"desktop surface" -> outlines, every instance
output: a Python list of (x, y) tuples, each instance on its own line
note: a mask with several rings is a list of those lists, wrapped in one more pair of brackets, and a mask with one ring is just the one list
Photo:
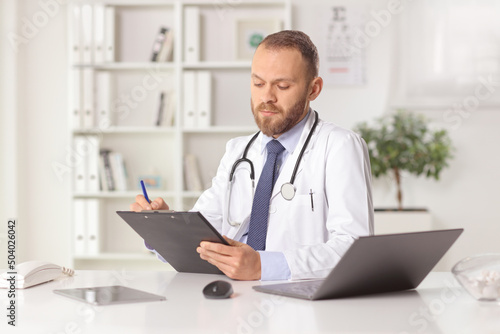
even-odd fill
[[(252, 286), (259, 284), (271, 284), (277, 282), (233, 281), (224, 276), (219, 275), (145, 271), (141, 272), (111, 271), (76, 271), (76, 275), (17, 292), (17, 330), (12, 330), (4, 316), (0, 326), (0, 333), (207, 333), (398, 333), (500, 333), (500, 304), (479, 302), (470, 297), (458, 284), (450, 273), (431, 272), (416, 290), (331, 300), (309, 301), (261, 293), (253, 290)], [(165, 296), (167, 300), (132, 304), (101, 306), (90, 305), (55, 294), (53, 290), (108, 285), (121, 285)], [(203, 298), (202, 290), (207, 284), (218, 279), (229, 279), (235, 292), (231, 298), (219, 300)], [(6, 290), (0, 291), (2, 304), (7, 304)]]

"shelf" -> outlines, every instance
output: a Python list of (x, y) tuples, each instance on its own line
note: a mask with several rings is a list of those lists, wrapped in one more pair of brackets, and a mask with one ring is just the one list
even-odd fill
[(74, 129), (72, 133), (76, 135), (95, 134), (155, 134), (175, 134), (175, 127), (149, 127), (143, 126), (145, 127), (111, 127), (104, 129)]
[[(169, 0), (148, 0), (139, 2), (136, 0), (106, 0), (105, 3), (107, 6), (126, 7), (137, 7), (160, 6), (168, 6), (172, 7), (176, 5), (177, 1)], [(102, 0), (93, 0), (93, 2), (102, 2)]]
[[(106, 199), (104, 198), (115, 199), (134, 199), (137, 194), (141, 194), (142, 192), (141, 190), (137, 189), (138, 190), (124, 191), (95, 192), (74, 193), (72, 198), (99, 198)], [(174, 197), (175, 193), (171, 191), (153, 190), (148, 190), (148, 195), (151, 199), (159, 197)]]
[(72, 66), (75, 68), (90, 68), (98, 70), (135, 70), (154, 69), (160, 69), (171, 70), (175, 68), (175, 64), (172, 62), (115, 62), (111, 63), (91, 64), (76, 64)]
[(257, 127), (252, 126), (252, 127), (248, 126), (234, 127), (235, 126), (229, 127), (223, 127), (213, 126), (215, 127), (203, 128), (186, 128), (181, 131), (184, 133), (212, 133), (216, 134), (223, 133), (231, 134), (246, 133), (254, 133), (258, 131)]
[(93, 260), (91, 261), (100, 260), (104, 261), (109, 260), (153, 260), (158, 261), (156, 254), (152, 253), (100, 253), (93, 255), (75, 255), (73, 259), (80, 260)]
[[(249, 99), (248, 85), (251, 69), (251, 60), (240, 60), (233, 52), (239, 44), (234, 32), (236, 22), (244, 18), (279, 20), (285, 29), (291, 29), (291, 2), (287, 0), (252, 0), (232, 1), (180, 0), (85, 0), (68, 3), (68, 49), (70, 62), (68, 68), (68, 133), (74, 146), (67, 156), (74, 163), (71, 199), (72, 204), (71, 257), (82, 268), (169, 268), (146, 250), (136, 243), (137, 236), (118, 222), (116, 211), (128, 210), (129, 206), (142, 191), (137, 183), (138, 179), (152, 175), (160, 177), (161, 189), (148, 188), (149, 199), (162, 198), (177, 210), (189, 210), (203, 192), (186, 190), (185, 154), (190, 153), (197, 156), (200, 178), (204, 187), (217, 171), (228, 138), (255, 134), (258, 129), (249, 113), (234, 114), (233, 110), (245, 110), (240, 105)], [(123, 156), (129, 179), (127, 191), (100, 191), (97, 182), (105, 161), (99, 153), (103, 147)], [(172, 30), (174, 43), (171, 57), (169, 62), (151, 62), (153, 41), (162, 25)], [(211, 122), (192, 122), (206, 127), (186, 127), (184, 121), (185, 112), (192, 109), (196, 115), (205, 108), (209, 113)], [(117, 179), (122, 179), (121, 169), (115, 169), (122, 159), (117, 155), (108, 161), (112, 172), (117, 172)], [(155, 126), (162, 101), (165, 120), (160, 127)], [(100, 253), (91, 253), (96, 249), (82, 242), (98, 239)], [(197, 82), (199, 72), (207, 72), (210, 82)], [(186, 57), (185, 49), (192, 46), (199, 55), (195, 57)], [(198, 7), (197, 18), (186, 15), (188, 7)], [(193, 24), (200, 25), (200, 31), (195, 35), (188, 33)], [(193, 84), (184, 75), (189, 72), (196, 77)], [(201, 98), (200, 105), (189, 106), (190, 101)], [(208, 85), (210, 95), (199, 93)]]
[(183, 69), (248, 69), (248, 71), (251, 67), (251, 61), (230, 61), (226, 62), (209, 62), (187, 63), (183, 63), (182, 66)]
[(243, 7), (241, 6), (249, 7), (256, 6), (260, 7), (279, 6), (286, 6), (286, 1), (267, 1), (257, 0), (233, 1), (215, 2), (209, 1), (211, 2), (196, 0), (185, 0), (181, 3), (185, 6), (198, 6), (200, 7), (207, 6), (219, 8), (216, 6), (228, 6), (228, 8), (232, 8), (234, 6)]

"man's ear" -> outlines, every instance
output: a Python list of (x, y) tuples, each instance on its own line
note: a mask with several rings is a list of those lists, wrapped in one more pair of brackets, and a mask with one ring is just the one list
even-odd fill
[(317, 77), (313, 79), (310, 86), (310, 92), (308, 97), (309, 101), (313, 101), (318, 97), (322, 90), (323, 86), (323, 81), (321, 77)]

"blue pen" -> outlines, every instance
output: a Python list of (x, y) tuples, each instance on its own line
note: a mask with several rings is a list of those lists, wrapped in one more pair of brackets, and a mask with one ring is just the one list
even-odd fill
[(148, 203), (152, 203), (151, 202), (149, 199), (146, 189), (145, 185), (142, 179), (141, 181), (140, 181), (143, 193), (143, 194), (145, 198), (148, 202)]

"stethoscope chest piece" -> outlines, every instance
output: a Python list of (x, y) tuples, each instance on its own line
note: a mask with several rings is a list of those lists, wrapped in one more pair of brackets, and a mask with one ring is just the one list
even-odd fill
[(284, 199), (289, 201), (293, 199), (295, 195), (295, 188), (293, 184), (289, 182), (285, 183), (281, 186), (281, 195), (282, 195)]

